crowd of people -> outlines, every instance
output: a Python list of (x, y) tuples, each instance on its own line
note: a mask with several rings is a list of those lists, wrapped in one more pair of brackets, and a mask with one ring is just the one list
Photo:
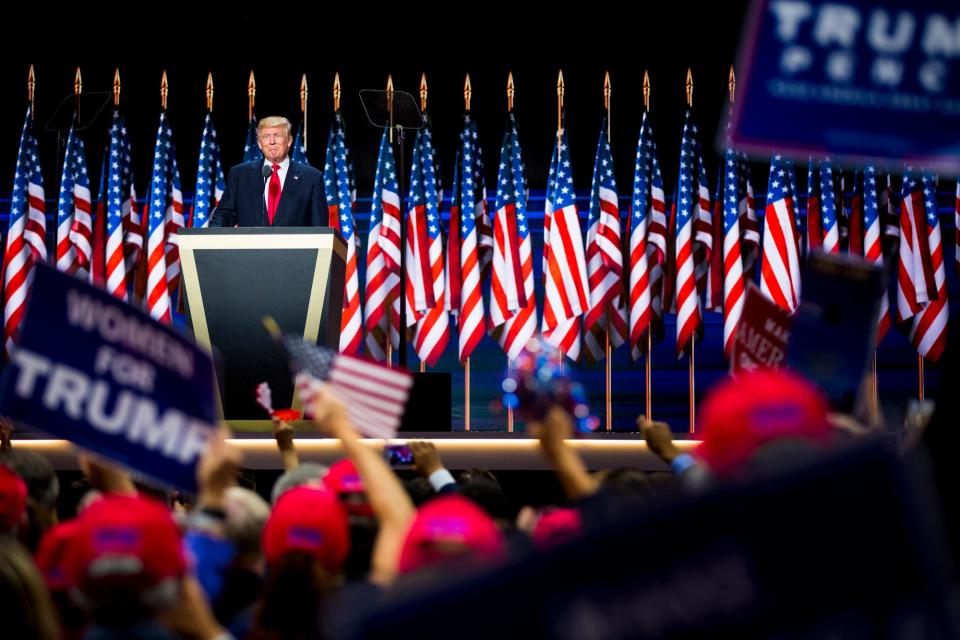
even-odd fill
[[(870, 431), (833, 417), (822, 394), (807, 381), (787, 372), (758, 372), (716, 384), (702, 405), (699, 425), (704, 442), (692, 455), (675, 446), (668, 424), (637, 417), (638, 430), (669, 472), (648, 472), (632, 467), (592, 473), (569, 440), (575, 437), (573, 417), (557, 406), (527, 426), (562, 487), (566, 501), (549, 507), (513, 509), (495, 474), (484, 468), (449, 471), (431, 441), (411, 441), (417, 479), (401, 479), (379, 452), (362, 441), (339, 398), (329, 389), (315, 390), (305, 409), (322, 433), (341, 442), (343, 458), (329, 466), (299, 461), (292, 427), (280, 422), (274, 427), (283, 473), (269, 491), (270, 501), (237, 482), (244, 461), (223, 427), (197, 465), (197, 494), (189, 499), (142, 484), (123, 469), (87, 453), (78, 453), (83, 477), (73, 503), (65, 506), (57, 474), (44, 456), (16, 445), (5, 428), (0, 456), (0, 636), (11, 638), (143, 638), (250, 639), (356, 637), (359, 621), (400, 592), (428, 590), (445, 576), (490, 575), (514, 562), (579, 542), (630, 514), (688, 495), (708, 495), (715, 487), (753, 481), (798, 465), (813, 465), (832, 452), (868, 437)], [(411, 629), (397, 629), (397, 637), (430, 635)], [(469, 619), (455, 635), (473, 637)], [(477, 616), (497, 616), (497, 611), (483, 610)]]

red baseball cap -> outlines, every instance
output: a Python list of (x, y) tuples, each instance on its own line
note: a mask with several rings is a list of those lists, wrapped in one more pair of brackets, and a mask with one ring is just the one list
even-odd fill
[(582, 532), (582, 519), (578, 510), (571, 508), (554, 508), (544, 512), (537, 521), (531, 534), (532, 541), (539, 548), (544, 548), (578, 538)]
[(350, 545), (348, 520), (345, 512), (336, 495), (323, 488), (308, 486), (299, 486), (284, 492), (279, 498), (263, 530), (262, 538), (264, 554), (269, 564), (275, 563), (287, 552), (300, 551), (312, 554), (329, 572), (338, 573), (348, 554)]
[(704, 440), (697, 452), (715, 473), (724, 474), (737, 471), (759, 447), (775, 440), (787, 438), (821, 442), (828, 440), (832, 430), (827, 421), (828, 402), (815, 386), (803, 378), (788, 371), (760, 370), (725, 380), (712, 388), (702, 406), (700, 423)]
[(331, 465), (327, 473), (323, 478), (323, 482), (327, 489), (338, 496), (347, 510), (348, 514), (364, 516), (373, 516), (373, 510), (366, 498), (365, 488), (361, 478), (352, 460), (348, 459), (341, 459)]
[(6, 466), (0, 465), (0, 531), (12, 530), (22, 519), (26, 509), (27, 489), (26, 485), (20, 476)]
[(506, 549), (503, 536), (491, 518), (468, 498), (455, 494), (436, 497), (420, 507), (405, 539), (400, 558), (399, 570), (404, 573), (441, 563), (453, 556), (461, 557), (466, 551), (483, 560), (498, 561), (505, 557)]
[(68, 589), (71, 585), (70, 573), (67, 561), (72, 541), (78, 530), (78, 520), (70, 520), (56, 525), (47, 531), (40, 540), (35, 556), (35, 562), (44, 577), (48, 587), (52, 591), (60, 591)]
[(159, 502), (145, 497), (108, 494), (91, 504), (75, 521), (74, 532), (68, 532), (69, 542), (64, 562), (67, 568), (66, 577), (71, 583), (84, 591), (97, 589), (96, 582), (104, 579), (129, 581), (130, 588), (142, 590), (149, 589), (170, 578), (178, 578), (184, 575), (187, 569), (180, 532), (169, 510)]

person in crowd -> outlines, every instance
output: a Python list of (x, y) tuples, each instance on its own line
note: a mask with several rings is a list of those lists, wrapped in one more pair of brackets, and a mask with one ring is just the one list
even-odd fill
[(350, 531), (351, 547), (343, 569), (344, 577), (349, 581), (365, 580), (370, 573), (370, 560), (378, 531), (378, 523), (371, 506), (361, 477), (351, 459), (341, 459), (332, 464), (322, 481), (324, 486), (336, 495), (347, 512)]
[(258, 122), (258, 143), (264, 156), (263, 160), (248, 162), (232, 167), (227, 177), (226, 188), (212, 217), (211, 227), (296, 227), (323, 226), (328, 223), (323, 177), (318, 170), (308, 165), (292, 161), (289, 154), (293, 141), (290, 122), (287, 118), (273, 116), (264, 118)]
[(44, 583), (43, 578), (33, 562), (28, 551), (15, 539), (9, 536), (0, 536), (0, 637), (15, 639), (56, 640), (60, 637), (57, 621), (57, 614)]
[(249, 637), (256, 640), (271, 638), (312, 638), (318, 635), (316, 613), (341, 581), (340, 573), (349, 551), (350, 542), (347, 515), (336, 495), (323, 487), (301, 486), (289, 490), (280, 496), (263, 530), (262, 543), (268, 567), (264, 590), (256, 611)]
[(76, 528), (70, 537), (64, 561), (72, 594), (90, 614), (91, 626), (83, 637), (96, 640), (114, 638), (174, 638), (178, 634), (211, 640), (227, 637), (224, 630), (216, 621), (196, 580), (188, 574), (181, 533), (165, 505), (137, 495), (106, 493), (88, 507), (76, 520)]
[(0, 450), (0, 465), (5, 466), (22, 479), (27, 488), (26, 511), (26, 522), (19, 528), (18, 535), (21, 541), (31, 552), (35, 551), (40, 539), (44, 533), (57, 522), (57, 502), (59, 494), (59, 481), (51, 463), (39, 453), (25, 449), (9, 447), (5, 450)]

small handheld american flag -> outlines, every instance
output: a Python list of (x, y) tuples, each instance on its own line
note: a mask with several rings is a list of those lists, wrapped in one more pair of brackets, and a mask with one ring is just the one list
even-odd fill
[(365, 359), (338, 353), (333, 350), (313, 344), (296, 335), (290, 334), (281, 336), (274, 322), (268, 319), (264, 322), (269, 326), (272, 334), (279, 339), (289, 356), (291, 368), (299, 380), (298, 387), (304, 387), (309, 395), (321, 385), (327, 385), (342, 399), (351, 420), (359, 432), (368, 437), (379, 438), (394, 438), (400, 425), (413, 382), (413, 376), (407, 371), (395, 370)]

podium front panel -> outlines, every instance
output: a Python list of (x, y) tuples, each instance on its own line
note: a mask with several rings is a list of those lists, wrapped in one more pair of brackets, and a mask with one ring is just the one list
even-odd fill
[(198, 342), (211, 349), (217, 362), (223, 416), (228, 420), (267, 420), (266, 412), (256, 403), (256, 388), (262, 381), (270, 384), (275, 409), (297, 406), (290, 369), (282, 347), (270, 336), (263, 324), (264, 316), (272, 317), (283, 332), (303, 335), (306, 339), (334, 348), (338, 346), (343, 293), (345, 251), (342, 240), (329, 229), (254, 229), (184, 229), (180, 241), (188, 316)]

